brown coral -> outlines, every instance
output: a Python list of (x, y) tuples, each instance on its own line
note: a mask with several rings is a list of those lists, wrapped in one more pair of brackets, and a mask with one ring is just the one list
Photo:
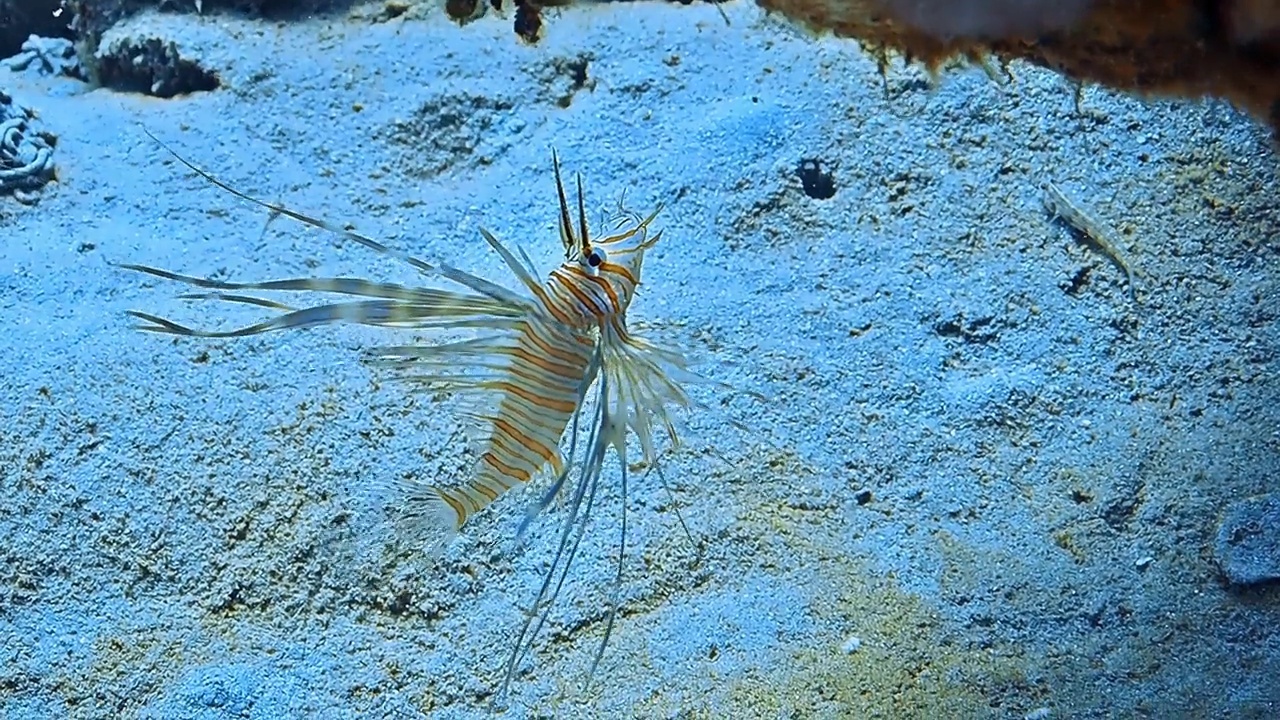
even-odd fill
[(1280, 131), (1280, 0), (946, 0), (756, 0), (762, 6), (814, 28), (857, 39), (872, 46), (894, 49), (935, 67), (953, 55), (981, 56), (989, 53), (1006, 60), (1020, 58), (1061, 71), (1069, 77), (1142, 94), (1194, 98), (1221, 97), (1267, 121)]

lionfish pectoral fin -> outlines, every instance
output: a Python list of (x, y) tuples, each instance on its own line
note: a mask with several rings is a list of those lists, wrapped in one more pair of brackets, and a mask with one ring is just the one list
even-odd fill
[[(631, 335), (626, 341), (626, 351), (622, 354), (632, 366), (639, 368), (639, 377), (647, 376), (656, 381), (648, 384), (660, 389), (659, 395), (668, 397), (670, 401), (689, 409), (702, 410), (710, 409), (709, 405), (688, 395), (682, 386), (709, 386), (725, 392), (729, 397), (745, 396), (755, 401), (767, 404), (772, 402), (768, 396), (754, 390), (708, 377), (690, 368), (690, 362), (684, 355), (635, 335)], [(740, 421), (730, 416), (726, 421), (737, 429), (745, 431), (749, 428)], [(673, 430), (668, 423), (668, 433), (674, 442), (676, 438)]]
[[(280, 311), (280, 315), (252, 325), (228, 331), (197, 330), (151, 314), (132, 311), (128, 314), (150, 324), (139, 325), (138, 329), (186, 336), (218, 338), (239, 337), (273, 331), (341, 323), (351, 323), (375, 326), (416, 328), (473, 327), (503, 328), (524, 315), (523, 300), (400, 285), (347, 277), (297, 278), (257, 282), (231, 282), (191, 276), (142, 265), (118, 264), (121, 268), (144, 273), (198, 288), (205, 292), (184, 293), (178, 298), (189, 300), (217, 300), (255, 306)], [(350, 296), (364, 299), (332, 303), (301, 309), (270, 299), (241, 294), (245, 290), (268, 292), (311, 292)]]
[[(378, 326), (397, 324), (397, 312), (399, 308), (396, 303), (385, 301), (358, 301), (345, 303), (337, 303), (287, 312), (274, 318), (255, 324), (227, 331), (214, 331), (193, 329), (154, 315), (129, 310), (126, 314), (152, 324), (136, 326), (139, 330), (205, 338), (227, 338), (248, 336), (274, 331), (311, 327), (346, 322)], [(270, 302), (254, 298), (251, 304), (262, 305)], [(226, 298), (238, 302), (248, 302), (235, 298)]]

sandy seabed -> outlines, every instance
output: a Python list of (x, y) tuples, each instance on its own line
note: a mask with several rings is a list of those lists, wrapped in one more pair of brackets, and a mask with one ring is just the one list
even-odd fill
[[(545, 12), (546, 38), (530, 47), (495, 13), (459, 28), (434, 5), (388, 21), (371, 9), (285, 24), (221, 15), (142, 15), (114, 31), (121, 38), (160, 38), (218, 77), (220, 88), (165, 100), (0, 68), (0, 84), (57, 136), (58, 179), (35, 206), (0, 201), (0, 409), (0, 716), (17, 718), (576, 717), (769, 718), (1274, 717), (1280, 704), (1280, 597), (1274, 587), (1240, 588), (1224, 581), (1217, 529), (1233, 503), (1274, 490), (1278, 443), (1276, 159), (1267, 131), (1222, 103), (1152, 103), (1087, 87), (1078, 110), (1068, 81), (1021, 64), (1001, 83), (976, 68), (951, 70), (935, 86), (919, 69), (894, 65), (885, 79), (854, 43), (811, 37), (741, 1), (715, 6), (635, 2)], [(698, 387), (704, 408), (683, 415), (683, 446), (663, 458), (665, 478), (632, 476), (622, 612), (592, 686), (581, 689), (605, 629), (622, 497), (615, 483), (603, 495), (567, 588), (506, 698), (494, 707), (509, 649), (553, 552), (563, 509), (553, 507), (518, 547), (514, 532), (536, 492), (514, 492), (470, 524), (437, 564), (384, 542), (386, 528), (360, 509), (363, 489), (391, 477), (460, 482), (471, 458), (451, 398), (408, 390), (358, 362), (361, 349), (412, 339), (391, 330), (337, 327), (232, 340), (178, 340), (131, 330), (128, 308), (222, 329), (262, 318), (261, 308), (180, 301), (183, 287), (112, 266), (136, 262), (223, 280), (342, 275), (420, 283), (407, 266), (235, 200), (178, 165), (142, 128), (236, 186), (512, 286), (516, 283), (478, 235), (483, 225), (548, 269), (560, 254), (550, 148), (584, 180), (591, 212), (665, 205), (631, 321), (696, 357), (704, 375), (767, 395), (766, 403)], [(1043, 183), (1053, 182), (1108, 228), (1134, 279), (1043, 209)], [(798, 168), (817, 162), (835, 192), (807, 192)]]

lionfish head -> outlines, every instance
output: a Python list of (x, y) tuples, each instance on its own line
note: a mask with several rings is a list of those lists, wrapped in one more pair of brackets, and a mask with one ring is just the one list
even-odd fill
[(577, 227), (575, 228), (561, 176), (558, 158), (553, 150), (553, 160), (560, 210), (560, 234), (567, 262), (576, 263), (588, 276), (602, 278), (611, 285), (620, 302), (621, 309), (625, 309), (640, 282), (644, 252), (658, 242), (662, 235), (661, 231), (650, 234), (649, 227), (660, 211), (661, 205), (646, 217), (627, 211), (619, 211), (610, 235), (598, 238), (591, 237), (587, 222), (581, 174), (577, 175)]

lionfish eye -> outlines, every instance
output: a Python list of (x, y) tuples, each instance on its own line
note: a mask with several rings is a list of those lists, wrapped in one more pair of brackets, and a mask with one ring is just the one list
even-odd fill
[(598, 268), (607, 261), (607, 256), (605, 252), (602, 248), (594, 247), (586, 259), (587, 264), (593, 268)]

